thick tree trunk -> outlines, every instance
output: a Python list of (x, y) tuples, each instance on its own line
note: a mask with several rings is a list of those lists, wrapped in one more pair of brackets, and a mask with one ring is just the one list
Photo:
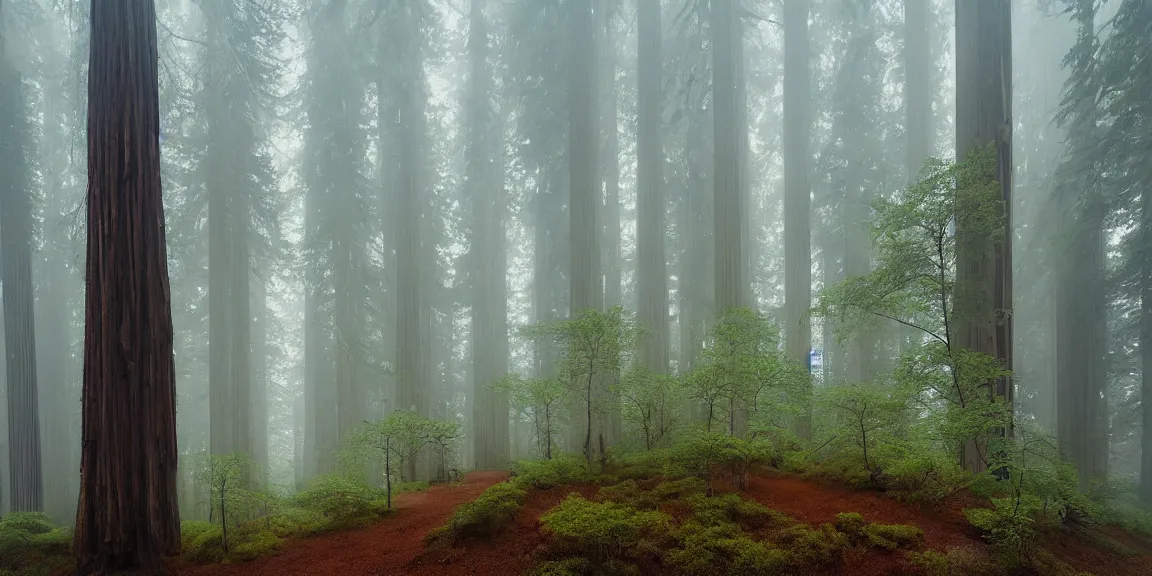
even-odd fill
[[(5, 59), (5, 40), (0, 29), (0, 171), (5, 175), (0, 180), (0, 281), (2, 279), (6, 369), (10, 487), (9, 502), (12, 511), (39, 511), (43, 509), (43, 487), (38, 404), (31, 258), (32, 224), (26, 138), (27, 132), (21, 75)], [(0, 13), (0, 28), (5, 25)]]
[(622, 304), (622, 278), (620, 176), (617, 91), (616, 75), (617, 67), (617, 48), (614, 22), (616, 14), (612, 7), (614, 0), (600, 0), (598, 28), (604, 33), (599, 43), (602, 52), (601, 85), (601, 128), (604, 138), (602, 175), (604, 190), (603, 228), (604, 232), (604, 307), (608, 308)]
[(664, 171), (664, 157), (661, 134), (662, 92), (662, 26), (660, 0), (640, 0), (638, 8), (638, 85), (637, 254), (638, 265), (637, 284), (639, 303), (639, 322), (651, 335), (642, 343), (641, 362), (646, 368), (657, 373), (666, 373), (668, 369), (668, 347), (669, 343), (667, 277), (665, 250), (664, 218), (666, 209)]
[[(808, 36), (809, 0), (784, 0), (785, 47), (784, 82), (784, 111), (785, 263), (786, 349), (791, 359), (810, 368), (811, 322), (808, 311), (811, 307), (811, 226), (810, 143), (811, 120), (809, 102), (811, 98), (810, 55)], [(812, 423), (810, 407), (802, 413), (797, 424), (797, 433), (801, 438), (810, 439)]]
[(269, 401), (268, 386), (269, 382), (268, 345), (268, 318), (267, 269), (261, 269), (259, 274), (253, 274), (252, 307), (252, 323), (251, 418), (251, 453), (255, 474), (253, 479), (264, 484), (268, 481), (269, 448), (268, 444), (269, 414)]
[(172, 325), (160, 173), (157, 52), (154, 3), (150, 0), (105, 0), (93, 3), (91, 13), (91, 49), (89, 73), (86, 329), (84, 354), (81, 486), (73, 546), (79, 575), (136, 569), (152, 575), (161, 570), (161, 556), (180, 551), (180, 529), (176, 482), (177, 464), (175, 386)]
[[(957, 284), (956, 310), (958, 320), (957, 341), (960, 346), (998, 358), (1008, 370), (1012, 368), (1011, 275), (1011, 218), (1012, 162), (1011, 89), (1012, 67), (1010, 0), (971, 2), (956, 0), (956, 42), (957, 76), (956, 144), (957, 158), (963, 160), (973, 148), (993, 143), (997, 154), (997, 175), (1002, 187), (1004, 229), (997, 242), (972, 238), (958, 217)], [(961, 463), (969, 471), (980, 472), (987, 468), (987, 451), (972, 441), (962, 447)], [(990, 393), (1012, 404), (1013, 392), (1011, 378), (1004, 378), (990, 384)]]

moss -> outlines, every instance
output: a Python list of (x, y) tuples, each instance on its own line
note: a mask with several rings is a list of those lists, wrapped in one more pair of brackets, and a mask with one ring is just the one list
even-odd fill
[(724, 523), (708, 526), (694, 519), (686, 522), (674, 533), (679, 546), (665, 553), (663, 560), (666, 565), (672, 567), (677, 573), (691, 576), (716, 574), (751, 575), (755, 574), (768, 576), (785, 573), (789, 558), (787, 551), (774, 548), (769, 544), (755, 541), (733, 523)]
[(655, 498), (662, 500), (681, 498), (695, 494), (705, 494), (707, 487), (706, 483), (703, 479), (696, 477), (686, 477), (680, 479), (664, 481), (657, 485), (650, 491)]
[(924, 534), (919, 527), (908, 525), (901, 525), (869, 524), (864, 530), (868, 543), (873, 546), (891, 550), (903, 547), (908, 548), (915, 548), (923, 544)]
[(864, 519), (861, 514), (853, 512), (838, 513), (835, 523), (835, 528), (842, 533), (855, 540), (862, 538), (864, 534), (864, 530), (868, 523)]
[(600, 488), (596, 498), (603, 502), (613, 502), (639, 509), (655, 509), (658, 504), (657, 498), (650, 492), (641, 490), (634, 480), (627, 480), (617, 484)]
[(602, 562), (622, 557), (630, 553), (643, 538), (668, 533), (672, 525), (671, 518), (665, 514), (653, 511), (641, 511), (631, 507), (611, 502), (600, 503), (587, 500), (577, 494), (571, 494), (560, 504), (541, 517), (541, 521), (547, 534), (553, 538), (553, 543), (562, 555), (586, 557)]
[(72, 538), (70, 529), (54, 527), (46, 515), (39, 513), (13, 513), (0, 520), (0, 571), (5, 570), (24, 576), (34, 576), (45, 575), (63, 570), (73, 565), (70, 551)]
[(51, 520), (46, 514), (39, 512), (13, 512), (0, 519), (0, 527), (25, 532), (32, 535), (48, 533), (55, 528)]
[(806, 525), (795, 525), (773, 536), (773, 542), (788, 552), (789, 565), (795, 568), (825, 567), (834, 564), (848, 547), (850, 539), (829, 524), (824, 524), (817, 528), (812, 528)]
[(514, 474), (513, 481), (520, 487), (524, 489), (531, 488), (544, 489), (589, 481), (593, 477), (583, 459), (569, 456), (565, 456), (549, 460), (518, 462), (514, 468)]
[(917, 567), (927, 576), (948, 576), (949, 572), (949, 561), (947, 556), (939, 552), (932, 550), (927, 550), (922, 552), (909, 551), (905, 553), (905, 557), (912, 565)]
[(463, 538), (489, 535), (514, 519), (528, 493), (516, 483), (502, 482), (490, 487), (475, 500), (458, 506), (449, 520), (445, 525), (432, 531), (427, 538), (431, 543), (449, 537), (453, 542)]
[(736, 494), (725, 494), (721, 496), (709, 497), (699, 494), (685, 498), (696, 518), (705, 525), (716, 525), (727, 522), (733, 522), (748, 530), (753, 530), (770, 526), (786, 526), (795, 522), (786, 515), (766, 507), (754, 501), (745, 499)]
[(268, 555), (277, 551), (281, 548), (282, 540), (270, 531), (258, 531), (245, 536), (232, 544), (227, 559), (233, 562), (244, 562), (254, 560), (260, 557)]

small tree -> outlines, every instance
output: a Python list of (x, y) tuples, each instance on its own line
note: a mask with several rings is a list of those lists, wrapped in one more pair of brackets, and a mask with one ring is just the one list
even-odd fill
[(199, 487), (207, 487), (209, 491), (209, 521), (213, 520), (214, 513), (219, 510), (224, 552), (228, 554), (228, 526), (229, 522), (239, 525), (241, 519), (246, 517), (254, 500), (254, 494), (246, 484), (251, 470), (251, 460), (247, 454), (238, 454), (217, 455), (207, 454), (203, 455), (196, 469), (195, 482)]
[(702, 353), (700, 367), (687, 376), (685, 383), (689, 396), (704, 402), (708, 409), (706, 428), (710, 433), (716, 409), (723, 401), (728, 404), (728, 434), (737, 434), (737, 414), (740, 409), (754, 414), (767, 412), (770, 408), (783, 406), (788, 400), (806, 392), (807, 374), (784, 354), (779, 345), (779, 330), (771, 320), (748, 309), (735, 308), (729, 310), (710, 330), (706, 347)]
[[(606, 311), (586, 310), (574, 318), (554, 324), (541, 326), (537, 328), (553, 335), (562, 345), (564, 352), (561, 364), (561, 380), (579, 403), (586, 420), (583, 450), (586, 460), (590, 467), (593, 457), (593, 418), (604, 409), (602, 400), (608, 387), (603, 384), (610, 376), (618, 373), (633, 353), (638, 331), (632, 318), (626, 314), (621, 306), (615, 306)], [(601, 432), (598, 443), (603, 449), (604, 439)]]
[(410, 411), (396, 411), (378, 422), (364, 422), (353, 432), (343, 455), (351, 466), (361, 466), (371, 457), (383, 458), (387, 508), (392, 506), (392, 477), (401, 473), (405, 464), (436, 438), (436, 442), (449, 442), (460, 436), (459, 426), (454, 424), (449, 425), (422, 417)]
[[(852, 278), (822, 291), (817, 310), (820, 315), (839, 318), (841, 336), (875, 329), (878, 319), (893, 321), (918, 332), (923, 345), (901, 359), (896, 375), (899, 381), (916, 383), (927, 404), (946, 404), (938, 429), (945, 438), (959, 445), (986, 465), (990, 458), (989, 441), (1010, 425), (1011, 411), (994, 393), (994, 382), (1009, 375), (996, 358), (955, 345), (958, 326), (954, 301), (976, 287), (957, 286), (957, 238), (954, 232), (956, 218), (962, 220), (966, 241), (981, 242), (996, 238), (1003, 229), (998, 183), (993, 177), (996, 159), (991, 148), (971, 152), (963, 163), (948, 164), (938, 160), (929, 160), (920, 180), (894, 199), (879, 199), (874, 203), (875, 217), (872, 225), (877, 257), (872, 273)], [(982, 468), (972, 461), (963, 463), (969, 468)]]
[(855, 445), (861, 449), (864, 468), (868, 471), (871, 480), (875, 481), (881, 472), (875, 461), (875, 456), (869, 454), (870, 448), (876, 445), (878, 439), (876, 433), (880, 430), (892, 429), (907, 408), (910, 396), (907, 391), (897, 387), (871, 383), (852, 383), (848, 385), (828, 387), (821, 399), (837, 413), (838, 430), (837, 436), (847, 439), (852, 439)]
[(493, 385), (495, 389), (507, 393), (514, 408), (523, 413), (533, 422), (537, 443), (544, 458), (551, 459), (556, 431), (562, 415), (560, 406), (569, 393), (569, 388), (558, 378), (524, 378), (516, 374), (510, 374)]
[(623, 375), (617, 387), (622, 405), (622, 416), (625, 422), (635, 427), (642, 434), (644, 449), (651, 450), (655, 447), (669, 442), (672, 431), (681, 425), (684, 408), (683, 398), (685, 390), (676, 377), (656, 373), (637, 365)]
[(436, 453), (438, 462), (438, 479), (445, 482), (447, 478), (447, 462), (453, 453), (456, 443), (463, 435), (463, 428), (457, 421), (446, 421), (428, 420), (426, 427), (425, 434), (428, 444), (433, 447)]

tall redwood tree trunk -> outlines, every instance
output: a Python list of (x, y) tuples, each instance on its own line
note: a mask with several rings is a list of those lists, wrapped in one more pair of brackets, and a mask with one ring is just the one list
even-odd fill
[(160, 572), (162, 555), (180, 551), (180, 532), (176, 482), (177, 456), (173, 339), (160, 170), (156, 21), (154, 0), (93, 0), (91, 6), (91, 47), (89, 72), (86, 315), (84, 358), (81, 484), (74, 540), (78, 574), (104, 573), (119, 570), (139, 570), (150, 575)]

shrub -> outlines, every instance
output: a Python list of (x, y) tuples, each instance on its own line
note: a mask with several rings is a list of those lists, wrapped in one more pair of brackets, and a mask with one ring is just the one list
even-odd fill
[(707, 526), (695, 520), (688, 520), (673, 535), (680, 545), (664, 554), (663, 561), (679, 574), (692, 575), (730, 574), (737, 575), (769, 575), (782, 573), (788, 562), (788, 553), (752, 539), (737, 526), (731, 523)]
[(793, 524), (793, 520), (787, 516), (753, 501), (745, 499), (736, 494), (726, 494), (715, 497), (708, 497), (697, 494), (686, 498), (697, 520), (706, 525), (714, 526), (729, 522), (737, 524), (746, 529), (755, 529), (768, 526), (776, 526)]
[(374, 512), (370, 502), (379, 498), (379, 491), (347, 476), (333, 474), (315, 478), (307, 489), (297, 494), (294, 500), (299, 507), (319, 514), (325, 518), (330, 525), (337, 526), (352, 524), (359, 520), (372, 517)]
[(835, 522), (835, 528), (842, 533), (855, 540), (861, 539), (864, 534), (864, 530), (868, 524), (864, 519), (861, 514), (854, 512), (837, 513), (837, 518)]
[(185, 522), (182, 526), (183, 557), (190, 563), (201, 564), (222, 562), (225, 557), (223, 545), (223, 534), (221, 526), (213, 523), (199, 522)]
[(653, 488), (650, 492), (656, 499), (661, 500), (677, 499), (694, 494), (704, 494), (707, 488), (705, 481), (697, 477), (686, 477), (675, 480), (669, 480), (662, 482)]
[(267, 555), (280, 549), (282, 542), (275, 534), (265, 530), (251, 532), (237, 539), (228, 555), (228, 560), (233, 561), (246, 562)]
[(67, 529), (54, 527), (48, 517), (41, 513), (24, 513), (11, 513), (0, 520), (0, 572), (10, 570), (17, 574), (30, 575), (45, 575), (63, 570), (71, 564), (71, 532)]
[(587, 500), (577, 494), (571, 494), (560, 504), (541, 517), (541, 521), (547, 533), (554, 538), (556, 546), (566, 556), (581, 556), (603, 562), (621, 557), (634, 548), (642, 538), (662, 532), (667, 533), (671, 526), (671, 518), (660, 512), (642, 511), (612, 502), (599, 503)]
[(1030, 545), (1036, 536), (1033, 519), (1030, 513), (1033, 506), (1023, 500), (1019, 502), (1011, 498), (998, 498), (992, 500), (994, 508), (965, 508), (964, 513), (970, 524), (981, 530), (988, 541), (1011, 560), (1020, 561), (1027, 552)]
[(513, 519), (528, 494), (514, 482), (502, 482), (490, 487), (475, 500), (458, 506), (447, 524), (429, 533), (428, 540), (433, 541), (448, 537), (454, 542), (462, 538), (487, 535), (494, 532)]
[(795, 525), (773, 537), (773, 541), (787, 551), (789, 565), (798, 570), (827, 567), (835, 563), (848, 546), (848, 538), (829, 524), (824, 524), (817, 528), (812, 528), (806, 525)]
[(908, 525), (901, 525), (869, 524), (865, 529), (867, 540), (871, 545), (889, 550), (894, 550), (901, 547), (917, 547), (923, 542), (924, 534), (919, 527)]
[(589, 481), (592, 476), (584, 460), (576, 457), (565, 456), (547, 460), (518, 462), (513, 471), (515, 481), (520, 487), (527, 488), (548, 489), (553, 487)]
[(639, 509), (655, 509), (657, 505), (657, 498), (650, 492), (644, 491), (639, 488), (634, 480), (627, 480), (618, 484), (601, 487), (597, 495), (597, 500), (604, 502), (612, 502), (625, 505)]

